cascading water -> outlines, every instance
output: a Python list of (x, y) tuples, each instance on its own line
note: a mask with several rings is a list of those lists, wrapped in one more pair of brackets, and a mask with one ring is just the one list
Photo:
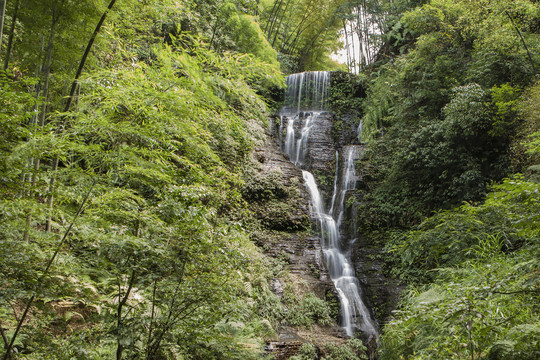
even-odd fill
[(287, 76), (286, 81), (287, 89), (285, 95), (284, 107), (282, 108), (282, 112), (293, 114), (298, 114), (302, 111), (321, 111), (327, 109), (327, 103), (330, 80), (329, 72), (325, 71), (314, 71), (294, 74)]
[[(308, 147), (308, 140), (311, 127), (321, 113), (327, 106), (330, 77), (329, 72), (321, 71), (316, 71), (289, 75), (286, 79), (287, 89), (285, 96), (284, 106), (281, 110), (281, 120), (285, 116), (288, 118), (286, 135), (282, 150), (289, 155), (289, 160), (297, 165), (303, 165)], [(299, 132), (295, 131), (297, 127), (301, 130)]]
[(349, 336), (353, 336), (355, 324), (359, 326), (362, 332), (369, 337), (377, 337), (377, 332), (368, 309), (362, 301), (359, 284), (349, 260), (341, 249), (339, 229), (333, 217), (329, 213), (325, 212), (320, 194), (313, 175), (307, 171), (303, 171), (303, 177), (311, 197), (312, 207), (312, 213), (319, 222), (321, 229), (321, 237), (322, 245), (329, 274), (340, 296), (342, 317), (342, 325)]
[[(351, 190), (355, 189), (357, 177), (356, 175), (354, 162), (359, 156), (359, 146), (352, 145), (344, 147), (344, 161), (341, 188), (339, 192), (339, 199), (337, 203), (339, 205), (337, 214), (334, 209), (333, 217), (337, 217), (338, 227), (342, 227), (341, 226), (343, 219), (345, 207), (345, 197), (347, 192)], [(337, 190), (335, 187), (334, 189), (335, 193)]]
[[(368, 309), (362, 301), (360, 287), (349, 259), (341, 247), (340, 238), (340, 227), (344, 217), (346, 193), (355, 187), (357, 178), (354, 168), (354, 161), (358, 158), (359, 146), (349, 146), (345, 148), (344, 164), (340, 183), (338, 182), (339, 172), (337, 168), (334, 183), (334, 193), (329, 211), (325, 211), (322, 198), (314, 178), (310, 172), (303, 170), (303, 177), (311, 198), (311, 205), (312, 215), (319, 222), (321, 234), (321, 242), (329, 274), (339, 295), (341, 304), (341, 319), (342, 325), (349, 336), (353, 336), (356, 328), (360, 329), (367, 338), (373, 339), (378, 337), (377, 331)], [(282, 109), (282, 113), (287, 119), (287, 131), (282, 149), (289, 157), (292, 162), (301, 167), (304, 165), (308, 149), (310, 132), (315, 125), (318, 116), (326, 109), (330, 79), (328, 72), (313, 72), (290, 75), (287, 80), (286, 106)], [(336, 167), (338, 168), (339, 153), (336, 153)]]

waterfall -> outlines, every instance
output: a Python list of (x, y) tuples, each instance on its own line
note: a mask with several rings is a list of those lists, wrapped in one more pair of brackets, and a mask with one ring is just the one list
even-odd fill
[[(377, 330), (368, 310), (362, 300), (360, 287), (359, 283), (347, 254), (342, 248), (340, 241), (340, 228), (345, 215), (345, 207), (346, 193), (355, 188), (357, 179), (353, 162), (359, 157), (359, 146), (345, 146), (344, 151), (342, 173), (339, 172), (339, 153), (336, 151), (336, 169), (334, 181), (334, 191), (329, 211), (325, 210), (322, 198), (313, 175), (307, 171), (303, 170), (303, 177), (308, 191), (311, 197), (311, 214), (319, 222), (321, 243), (329, 274), (339, 295), (341, 306), (341, 324), (349, 336), (353, 336), (356, 328), (360, 329), (367, 338), (374, 339), (378, 337)], [(309, 137), (318, 117), (327, 109), (327, 103), (330, 81), (329, 72), (312, 72), (289, 75), (286, 81), (288, 87), (285, 98), (285, 105), (282, 109), (282, 119), (287, 118), (287, 131), (282, 149), (289, 156), (289, 160), (301, 168), (304, 164), (308, 155), (309, 145)]]
[(354, 270), (341, 248), (339, 240), (340, 236), (338, 227), (333, 217), (324, 210), (322, 199), (313, 175), (307, 171), (303, 170), (303, 177), (311, 198), (312, 215), (318, 220), (321, 231), (321, 241), (329, 274), (339, 294), (341, 304), (342, 324), (348, 336), (353, 336), (355, 324), (359, 325), (362, 332), (369, 337), (377, 337), (377, 332), (368, 310), (361, 298), (359, 283), (354, 274)]
[[(356, 174), (354, 161), (359, 158), (359, 147), (357, 146), (352, 145), (344, 147), (344, 163), (343, 168), (341, 188), (339, 192), (339, 199), (337, 203), (339, 211), (333, 216), (337, 215), (337, 219), (338, 227), (340, 227), (342, 223), (344, 214), (345, 206), (345, 197), (347, 192), (351, 190), (355, 189), (356, 185), (357, 178)], [(336, 187), (333, 191), (337, 191)]]
[(311, 111), (321, 111), (326, 109), (330, 82), (330, 73), (326, 71), (314, 71), (294, 74), (287, 76), (286, 81), (287, 89), (285, 95), (284, 107), (282, 111), (299, 114), (302, 111), (308, 110)]
[(280, 123), (278, 131), (278, 140), (281, 147), (280, 151), (281, 149), (282, 153), (284, 150), (282, 145), (283, 143), (283, 138), (284, 120), (284, 116), (282, 115), (279, 116), (280, 120)]
[(289, 118), (287, 124), (287, 131), (283, 148), (284, 148), (284, 152), (289, 155), (289, 159), (294, 163), (296, 162), (296, 159), (292, 156), (296, 154), (295, 147), (295, 132), (294, 128), (295, 118)]
[[(285, 115), (287, 118), (287, 131), (283, 148), (283, 152), (289, 155), (290, 161), (299, 166), (303, 165), (307, 154), (308, 146), (308, 141), (311, 127), (323, 110), (327, 108), (330, 80), (330, 73), (325, 71), (316, 71), (293, 74), (286, 77), (286, 81), (287, 89), (285, 95), (284, 105), (281, 110), (281, 120)], [(301, 131), (296, 131), (297, 126)]]
[(333, 214), (335, 205), (336, 196), (338, 192), (338, 186), (339, 170), (339, 166), (337, 166), (339, 162), (339, 153), (340, 152), (336, 151), (335, 156), (335, 165), (336, 163), (335, 170), (334, 180), (333, 187), (333, 194), (331, 202), (330, 210), (330, 214)]

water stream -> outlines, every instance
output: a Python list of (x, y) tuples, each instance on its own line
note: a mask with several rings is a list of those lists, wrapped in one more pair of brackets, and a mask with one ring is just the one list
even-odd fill
[[(346, 193), (354, 189), (358, 180), (355, 170), (354, 161), (358, 159), (361, 149), (358, 145), (344, 146), (342, 172), (339, 171), (339, 153), (336, 152), (336, 171), (334, 181), (334, 191), (329, 209), (325, 209), (324, 202), (313, 175), (306, 170), (302, 171), (306, 187), (311, 197), (311, 215), (319, 222), (321, 243), (329, 273), (339, 295), (341, 306), (341, 325), (349, 336), (353, 336), (356, 329), (360, 330), (367, 339), (376, 339), (378, 335), (375, 324), (367, 308), (362, 300), (360, 285), (355, 275), (348, 253), (342, 248), (340, 230), (346, 216), (345, 211)], [(285, 105), (282, 111), (280, 130), (284, 128), (283, 119), (287, 118), (286, 135), (282, 147), (283, 152), (289, 155), (289, 159), (302, 169), (309, 151), (309, 136), (318, 119), (327, 107), (328, 90), (330, 83), (330, 77), (328, 72), (312, 72), (291, 75), (287, 79), (287, 89)], [(348, 244), (351, 239), (345, 239), (344, 243)]]

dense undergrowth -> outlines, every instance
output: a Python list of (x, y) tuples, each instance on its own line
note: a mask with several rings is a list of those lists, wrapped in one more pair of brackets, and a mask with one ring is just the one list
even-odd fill
[(540, 204), (539, 187), (537, 183), (525, 181), (522, 177), (505, 180), (502, 184), (494, 186), (483, 204), (477, 205), (466, 204), (456, 209), (442, 212), (427, 219), (416, 229), (395, 237), (388, 245), (388, 252), (395, 255), (394, 273), (407, 279), (410, 284), (410, 288), (392, 322), (386, 325), (382, 342), (382, 358), (435, 358), (458, 359), (468, 358), (511, 359), (536, 359), (540, 354), (539, 302), (540, 298), (539, 253), (540, 228), (539, 224)]
[[(238, 7), (231, 4), (224, 14), (229, 25), (213, 40), (208, 33), (197, 37), (185, 31), (205, 23), (204, 2), (186, 12), (189, 4), (167, 1), (154, 2), (153, 8), (138, 2), (119, 3), (103, 27), (80, 79), (72, 107), (64, 107), (66, 93), (79, 52), (73, 50), (84, 36), (90, 36), (88, 23), (96, 24), (105, 4), (49, 1), (45, 4), (24, 2), (19, 9), (9, 6), (6, 13), (19, 16), (12, 50), (1, 52), (7, 70), (0, 73), (0, 269), (0, 320), (2, 357), (12, 359), (108, 359), (134, 358), (157, 359), (249, 359), (262, 357), (263, 338), (272, 337), (283, 315), (272, 312), (277, 298), (270, 291), (268, 281), (273, 274), (273, 265), (250, 240), (243, 220), (253, 218), (241, 193), (246, 169), (251, 166), (251, 149), (262, 137), (267, 115), (267, 104), (262, 96), (284, 86), (274, 50), (268, 45), (256, 23)], [(42, 30), (48, 37), (40, 53), (24, 35)], [(44, 12), (37, 22), (31, 19), (33, 12)], [(43, 66), (34, 73), (34, 64), (42, 62)]]
[[(138, 63), (122, 69), (94, 71), (84, 78), (76, 112), (53, 114), (44, 125), (32, 123), (32, 96), (26, 96), (20, 81), (2, 80), (3, 121), (10, 126), (3, 128), (1, 229), (2, 305), (1, 319), (6, 338), (10, 339), (31, 295), (35, 297), (14, 348), (18, 359), (111, 358), (116, 354), (152, 358), (209, 358), (213, 357), (244, 358), (255, 356), (250, 347), (261, 349), (256, 339), (272, 333), (272, 327), (264, 324), (253, 306), (246, 305), (245, 300), (265, 291), (265, 282), (254, 280), (268, 276), (265, 261), (231, 212), (243, 212), (249, 216), (240, 193), (243, 164), (248, 164), (250, 147), (262, 134), (257, 130), (265, 120), (265, 106), (249, 85), (250, 74), (274, 71), (248, 57), (219, 56), (194, 43), (188, 51), (166, 47), (154, 49), (152, 64)], [(49, 268), (46, 264), (57, 249), (58, 254)], [(245, 283), (259, 283), (256, 289), (246, 289)], [(24, 98), (31, 104), (20, 104)]]
[(540, 197), (538, 181), (539, 85), (535, 78), (539, 62), (538, 54), (540, 35), (538, 24), (540, 9), (535, 1), (457, 1), (433, 0), (416, 3), (387, 26), (385, 46), (379, 60), (366, 74), (367, 96), (362, 104), (363, 138), (367, 143), (367, 160), (362, 161), (364, 188), (360, 191), (358, 220), (363, 232), (383, 245), (388, 274), (404, 280), (408, 287), (392, 320), (383, 327), (380, 352), (381, 359), (536, 359), (540, 353), (539, 273)]

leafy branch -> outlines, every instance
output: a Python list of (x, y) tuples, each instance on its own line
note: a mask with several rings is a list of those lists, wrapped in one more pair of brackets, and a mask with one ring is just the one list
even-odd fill
[[(78, 210), (68, 228), (65, 232), (62, 238), (58, 244), (55, 251), (52, 256), (49, 260), (45, 269), (40, 277), (38, 281), (38, 286), (42, 284), (43, 280), (45, 279), (49, 272), (51, 266), (63, 245), (69, 234), (76, 220), (79, 216), (94, 187), (96, 181), (94, 179)], [(15, 331), (7, 347), (3, 360), (8, 360), (10, 356), (13, 346), (24, 321), (30, 309), (38, 291), (36, 291), (31, 297), (26, 306), (20, 319), (18, 323)]]

